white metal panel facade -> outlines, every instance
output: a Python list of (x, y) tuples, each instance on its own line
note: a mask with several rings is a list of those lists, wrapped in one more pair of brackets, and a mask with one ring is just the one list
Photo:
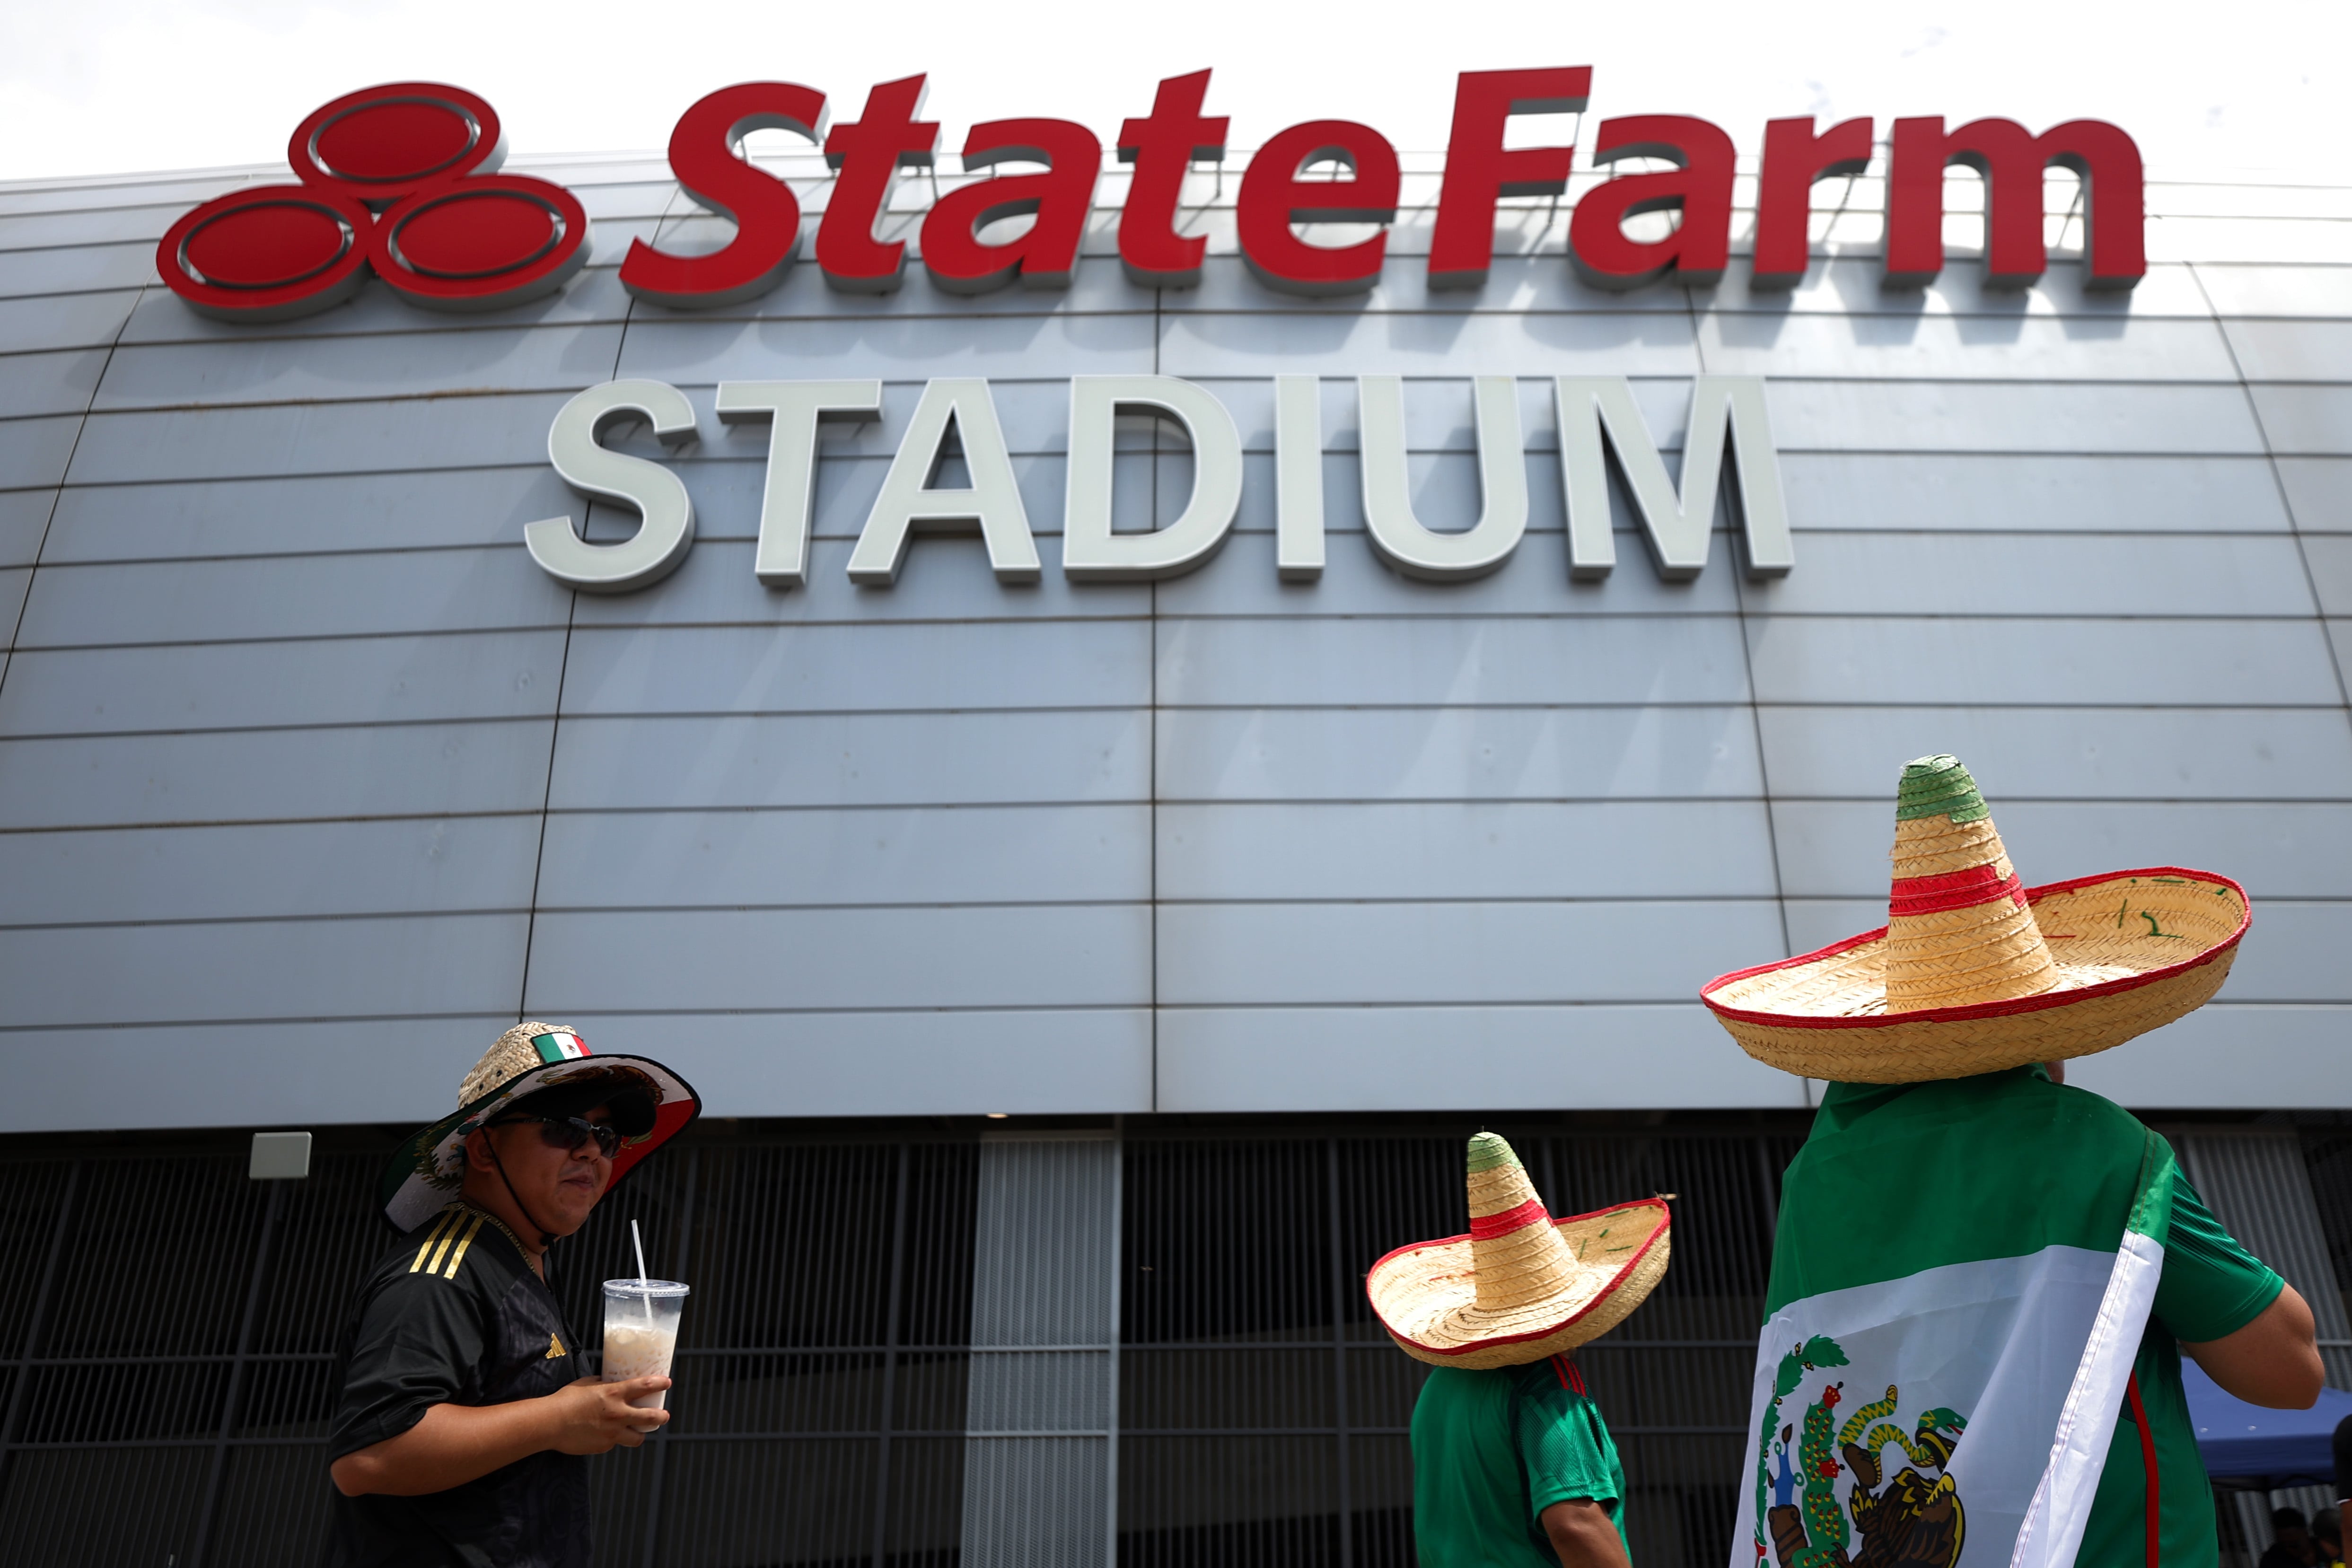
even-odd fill
[[(2257, 922), (2221, 1002), (2075, 1074), (2137, 1106), (2352, 1105), (2352, 232), (2340, 191), (2286, 186), (2151, 186), (2150, 277), (2130, 298), (2084, 296), (2064, 259), (2032, 291), (1989, 294), (1964, 254), (1924, 293), (1879, 288), (1864, 180), (1793, 296), (1654, 286), (1623, 296), (1584, 288), (1560, 255), (1566, 209), (1520, 204), (1484, 291), (1430, 295), (1420, 277), (1427, 205), (1397, 226), (1385, 280), (1367, 299), (1304, 301), (1265, 290), (1233, 252), (1225, 183), (1196, 180), (1213, 250), (1196, 291), (1131, 287), (1100, 234), (1067, 292), (938, 293), (916, 266), (895, 295), (833, 293), (808, 262), (762, 300), (690, 315), (631, 302), (613, 270), (630, 238), (707, 232), (657, 162), (538, 165), (580, 194), (596, 222), (593, 264), (556, 298), (482, 318), (432, 315), (373, 285), (346, 307), (272, 328), (205, 321), (154, 281), (154, 240), (193, 202), (251, 176), (0, 188), (0, 1125), (41, 1128), (415, 1121), (440, 1111), (487, 1039), (521, 1013), (676, 1063), (724, 1115), (1800, 1105), (1806, 1088), (1741, 1056), (1694, 1000), (1700, 981), (1881, 923), (1895, 774), (1908, 757), (1952, 749), (1976, 769), (2028, 882), (2160, 862), (2227, 872), (2252, 892)], [(1744, 580), (1727, 536), (1696, 580), (1663, 582), (1622, 516), (1613, 576), (1570, 580), (1550, 376), (1625, 375), (1668, 456), (1700, 372), (1766, 376), (1798, 555), (1786, 579)], [(1238, 532), (1204, 570), (1156, 585), (1070, 584), (1056, 569), (1071, 375), (1160, 372), (1202, 382), (1234, 412), (1248, 456)], [(532, 564), (522, 525), (581, 507), (544, 461), (549, 422), (572, 392), (625, 376), (671, 382), (697, 406), (701, 440), (675, 459), (697, 504), (699, 541), (674, 577), (623, 597), (574, 596)], [(1034, 586), (1000, 585), (976, 537), (920, 537), (895, 588), (854, 588), (844, 565), (926, 377), (989, 377), (1046, 570)], [(1469, 377), (1518, 376), (1532, 510), (1528, 538), (1499, 573), (1455, 586), (1401, 579), (1368, 549), (1358, 493), (1353, 376), (1403, 375), (1418, 515), (1459, 528), (1477, 512)], [(883, 419), (824, 438), (809, 587), (770, 591), (751, 572), (768, 431), (716, 420), (719, 380), (879, 377)], [(1275, 374), (1322, 375), (1329, 565), (1318, 583), (1279, 581), (1272, 555)], [(1118, 461), (1123, 522), (1172, 517), (1190, 483), (1181, 444), (1139, 434)], [(634, 520), (595, 510), (591, 538), (622, 538)]]

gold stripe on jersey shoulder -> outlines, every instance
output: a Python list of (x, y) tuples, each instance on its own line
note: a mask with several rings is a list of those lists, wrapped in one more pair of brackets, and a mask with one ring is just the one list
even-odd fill
[(442, 1239), (445, 1230), (453, 1228), (452, 1221), (464, 1214), (463, 1209), (454, 1206), (443, 1212), (428, 1231), (408, 1272), (415, 1273), (424, 1269), (427, 1256), (432, 1250), (436, 1240)]
[(457, 1278), (459, 1267), (486, 1218), (476, 1214), (465, 1230), (464, 1235), (450, 1258), (444, 1273), (445, 1277), (453, 1281)]
[(466, 1210), (459, 1210), (453, 1218), (452, 1223), (443, 1231), (438, 1244), (426, 1262), (425, 1272), (431, 1274), (440, 1273), (443, 1260), (470, 1216)]

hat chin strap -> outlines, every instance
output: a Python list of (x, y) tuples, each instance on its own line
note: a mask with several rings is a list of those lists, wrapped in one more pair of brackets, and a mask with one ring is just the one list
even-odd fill
[(521, 1198), (505, 1170), (494, 1140), (488, 1136), (488, 1128), (485, 1126), (485, 1145), (488, 1150), (493, 1164), (517, 1208), (533, 1230), (539, 1233), (539, 1244), (543, 1251), (551, 1247), (555, 1235), (540, 1223)]

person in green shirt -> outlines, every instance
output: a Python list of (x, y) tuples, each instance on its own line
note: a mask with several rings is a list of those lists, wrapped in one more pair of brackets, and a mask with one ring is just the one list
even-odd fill
[(1605, 1422), (1570, 1358), (1556, 1354), (1530, 1365), (1478, 1370), (1441, 1366), (1431, 1371), (1414, 1407), (1410, 1435), (1414, 1462), (1414, 1521), (1419, 1560), (1427, 1568), (1630, 1568), (1623, 1521), (1624, 1474)]
[(2225, 875), (2173, 867), (2131, 869), (2029, 888), (2009, 858), (1975, 779), (1953, 757), (1907, 763), (1898, 781), (1887, 925), (1813, 952), (1717, 977), (1700, 997), (1751, 1057), (1824, 1084), (1811, 1133), (1783, 1176), (1753, 1388), (1738, 1556), (1789, 1568), (1940, 1568), (2005, 1558), (2026, 1568), (2218, 1568), (2216, 1514), (2182, 1391), (2182, 1354), (2238, 1398), (2273, 1407), (2309, 1407), (2323, 1383), (2312, 1315), (2302, 1297), (2232, 1239), (2195, 1193), (2169, 1145), (2118, 1104), (2063, 1082), (2063, 1061), (2115, 1047), (2200, 1007), (2219, 990), (2252, 920), (2246, 892)]
[[(2176, 1161), (2164, 1162), (2170, 1207), (2162, 1267), (2075, 1559), (2076, 1568), (2192, 1568), (2220, 1562), (2211, 1488), (2196, 1444), (2180, 1370), (2186, 1354), (2224, 1389), (2252, 1404), (2307, 1408), (2322, 1383), (2312, 1312), (2301, 1295), (2242, 1247), (2208, 1209)], [(2120, 1166), (2149, 1140), (2164, 1144), (2125, 1109), (2083, 1089), (2063, 1086), (2063, 1063), (2049, 1062), (1960, 1079), (1906, 1084), (1832, 1083), (1825, 1088), (1814, 1128), (1784, 1185), (1807, 1189), (1819, 1174), (1872, 1166), (1889, 1147), (1923, 1168), (1961, 1169), (1982, 1159), (2032, 1160), (2035, 1148), (2114, 1144)], [(1782, 1226), (1767, 1296), (1775, 1301), (1811, 1292), (1820, 1259), (1807, 1259), (1799, 1226)], [(1998, 1145), (1987, 1142), (1989, 1118), (2004, 1129)], [(2151, 1480), (2158, 1505), (2152, 1517), (2148, 1505)], [(2147, 1526), (2158, 1521), (2153, 1551)]]
[(1671, 1221), (1664, 1199), (1641, 1200), (1587, 1215), (1553, 1219), (1505, 1139), (1482, 1132), (1467, 1150), (1470, 1234), (1402, 1248), (1378, 1261), (1366, 1278), (1373, 1310), (1402, 1351), (1432, 1365), (1412, 1418), (1416, 1551), (1422, 1568), (1631, 1568), (1623, 1516), (1626, 1478), (1606, 1425), (1571, 1353), (1624, 1319), (1664, 1274)]

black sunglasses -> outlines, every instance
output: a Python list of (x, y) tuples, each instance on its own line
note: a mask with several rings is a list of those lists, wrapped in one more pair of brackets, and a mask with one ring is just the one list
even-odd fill
[(551, 1147), (574, 1153), (593, 1138), (603, 1156), (609, 1160), (614, 1157), (624, 1139), (620, 1130), (608, 1124), (593, 1124), (579, 1116), (532, 1115), (525, 1114), (496, 1119), (490, 1125), (503, 1125), (538, 1123), (543, 1141)]

